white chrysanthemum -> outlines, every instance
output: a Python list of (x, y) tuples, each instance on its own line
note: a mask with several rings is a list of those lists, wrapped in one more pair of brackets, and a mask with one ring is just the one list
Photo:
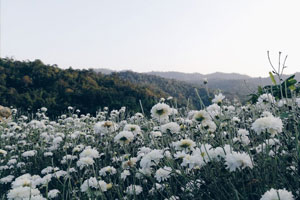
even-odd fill
[(12, 175), (8, 175), (8, 176), (1, 178), (0, 181), (1, 184), (6, 184), (11, 182), (14, 178), (14, 176)]
[(111, 184), (107, 184), (106, 182), (101, 180), (100, 181), (96, 181), (98, 180), (94, 177), (91, 177), (91, 178), (84, 181), (80, 188), (82, 192), (84, 192), (88, 191), (89, 187), (91, 189), (99, 189), (99, 185), (101, 190), (103, 192), (107, 191), (107, 189), (111, 188)]
[(129, 131), (133, 133), (135, 136), (140, 135), (142, 134), (141, 129), (138, 125), (130, 124), (126, 124), (123, 130), (125, 131)]
[(260, 134), (263, 132), (267, 131), (267, 132), (271, 133), (272, 136), (275, 136), (275, 134), (282, 132), (283, 124), (281, 119), (280, 118), (272, 117), (274, 116), (271, 116), (267, 117), (263, 117), (258, 119), (253, 123), (251, 128), (257, 133)]
[(119, 134), (114, 137), (114, 141), (118, 143), (123, 145), (124, 144), (129, 144), (134, 138), (134, 136), (132, 132), (128, 131), (121, 131)]
[(55, 189), (51, 190), (48, 192), (48, 198), (53, 199), (51, 198), (56, 198), (60, 192), (59, 190)]
[(166, 124), (165, 124), (161, 126), (161, 130), (163, 133), (167, 133), (169, 132), (173, 134), (178, 133), (180, 131), (180, 127), (177, 123), (173, 122), (171, 122)]
[(35, 188), (31, 188), (26, 186), (27, 187), (20, 187), (14, 188), (9, 191), (7, 195), (7, 198), (10, 200), (25, 200), (34, 199), (47, 200), (41, 196), (39, 190)]
[(207, 120), (211, 120), (211, 118), (208, 112), (204, 110), (202, 110), (194, 112), (193, 116), (193, 120), (197, 122), (201, 122), (200, 123), (203, 121)]
[(94, 125), (94, 130), (95, 134), (106, 135), (106, 134), (114, 132), (118, 130), (118, 125), (115, 123), (111, 121), (101, 121), (103, 122), (99, 122)]
[(6, 151), (2, 149), (0, 149), (0, 155), (2, 155), (6, 156), (7, 155), (7, 151)]
[(213, 98), (212, 102), (218, 104), (222, 103), (222, 102), (225, 97), (222, 93), (217, 94), (219, 95), (215, 95), (214, 100)]
[(130, 175), (130, 171), (128, 170), (124, 170), (121, 174), (121, 179), (124, 181), (127, 177), (128, 176)]
[(226, 155), (225, 159), (225, 163), (230, 172), (235, 171), (238, 169), (243, 169), (247, 167), (252, 168), (253, 168), (253, 165), (250, 156), (246, 153), (233, 152), (231, 153)]
[(81, 169), (86, 166), (93, 165), (94, 163), (94, 162), (93, 158), (89, 157), (81, 157), (83, 158), (79, 158), (81, 159), (77, 161), (77, 166), (81, 168)]
[(151, 114), (152, 118), (153, 118), (162, 122), (164, 122), (169, 120), (169, 115), (170, 115), (172, 110), (171, 109), (167, 104), (163, 103), (159, 103), (155, 105), (154, 105), (151, 110)]
[(99, 175), (102, 176), (107, 176), (105, 175), (109, 174), (111, 175), (116, 174), (116, 172), (117, 172), (115, 168), (111, 166), (108, 166), (103, 168), (99, 171)]
[(98, 158), (100, 157), (99, 152), (95, 149), (93, 147), (93, 149), (89, 147), (87, 147), (84, 151), (80, 153), (80, 158), (88, 157), (93, 158)]
[(259, 96), (257, 104), (262, 104), (271, 103), (275, 103), (275, 97), (271, 96), (273, 95), (269, 93), (265, 94), (263, 94)]
[(222, 108), (218, 105), (214, 103), (214, 104), (211, 105), (206, 108), (206, 109), (210, 116), (214, 118), (218, 117), (222, 114), (221, 109)]
[(172, 144), (175, 148), (176, 150), (187, 149), (191, 149), (195, 147), (196, 145), (196, 143), (190, 139), (183, 139), (177, 142), (173, 142)]
[(131, 185), (127, 187), (126, 192), (127, 194), (132, 195), (139, 195), (143, 190), (143, 188), (141, 186), (137, 185)]
[(249, 131), (248, 131), (245, 129), (239, 129), (238, 132), (238, 136), (248, 136), (249, 135)]
[(123, 162), (122, 164), (122, 168), (126, 169), (129, 168), (134, 167), (136, 165), (137, 159), (138, 158), (132, 157), (134, 158), (130, 158), (130, 159)]
[(159, 131), (151, 131), (150, 134), (154, 137), (161, 137), (162, 135), (163, 134)]
[(23, 153), (22, 154), (23, 157), (32, 157), (36, 155), (37, 153), (37, 151), (35, 150), (30, 150), (32, 151), (27, 151)]
[(147, 154), (142, 158), (140, 162), (140, 166), (143, 168), (149, 168), (154, 165), (159, 164), (157, 163), (161, 160), (160, 159), (164, 157), (163, 155), (163, 151), (161, 150), (155, 150), (157, 149), (153, 150)]
[(211, 120), (205, 120), (204, 122), (203, 120), (200, 127), (206, 130), (210, 133), (212, 133), (216, 131), (217, 127), (215, 123)]
[(172, 172), (172, 168), (171, 167), (167, 167), (165, 166), (164, 168), (160, 168), (156, 171), (155, 176), (156, 180), (159, 182), (166, 180), (169, 178), (170, 178), (170, 173)]
[(276, 190), (272, 188), (273, 189), (271, 189), (263, 194), (260, 200), (294, 200), (294, 198), (293, 194), (285, 189), (282, 189)]

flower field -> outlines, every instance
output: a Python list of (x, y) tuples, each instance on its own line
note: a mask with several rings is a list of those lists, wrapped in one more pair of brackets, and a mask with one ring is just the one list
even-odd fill
[(163, 99), (151, 108), (151, 117), (146, 117), (141, 112), (129, 117), (125, 108), (108, 112), (107, 107), (95, 116), (80, 114), (79, 110), (69, 107), (69, 112), (60, 116), (54, 121), (49, 120), (46, 108), (41, 108), (35, 116), (24, 116), (13, 109), (11, 118), (3, 118), (0, 124), (0, 199), (105, 199), (109, 200), (136, 199), (160, 199), (164, 200), (201, 199), (272, 200), (276, 199), (285, 200), (300, 199), (299, 150), (300, 97), (276, 99), (269, 93), (261, 94), (256, 103), (243, 106), (238, 102), (230, 103), (220, 92), (212, 99), (212, 104), (199, 110), (190, 110), (186, 108), (176, 108), (173, 98)]

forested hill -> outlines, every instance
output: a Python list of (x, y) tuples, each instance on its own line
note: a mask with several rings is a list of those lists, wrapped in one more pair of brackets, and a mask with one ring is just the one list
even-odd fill
[[(38, 109), (44, 106), (48, 108), (48, 114), (50, 117), (59, 115), (66, 110), (68, 106), (73, 106), (78, 109), (83, 113), (89, 113), (93, 114), (100, 108), (107, 106), (111, 109), (120, 109), (121, 106), (126, 106), (129, 111), (136, 112), (141, 112), (139, 101), (141, 99), (145, 112), (149, 112), (152, 106), (162, 97), (166, 98), (170, 96), (178, 97), (178, 104), (183, 105), (187, 103), (187, 98), (192, 95), (192, 99), (196, 102), (195, 93), (192, 86), (154, 76), (141, 76), (137, 74), (125, 72), (120, 74), (116, 73), (108, 75), (97, 73), (92, 70), (75, 70), (71, 68), (64, 70), (59, 68), (55, 65), (52, 66), (43, 64), (40, 60), (30, 61), (17, 61), (8, 58), (4, 59), (0, 59), (0, 105), (7, 106), (11, 106), (26, 111), (34, 112)], [(206, 102), (208, 98), (203, 98)]]
[(69, 69), (63, 70), (55, 66), (46, 65), (38, 60), (31, 62), (30, 61), (22, 62), (9, 59), (0, 59), (0, 105), (9, 106), (20, 108), (24, 111), (30, 110), (34, 112), (43, 106), (48, 107), (48, 115), (53, 116), (60, 114), (67, 109), (68, 106), (73, 106), (81, 110), (82, 113), (90, 113), (94, 114), (98, 108), (103, 108), (105, 105), (112, 109), (118, 109), (122, 106), (126, 106), (130, 111), (140, 111), (139, 100), (141, 99), (146, 111), (150, 109), (153, 104), (159, 99), (161, 94), (150, 93), (147, 88), (138, 86), (127, 81), (122, 80), (115, 75), (104, 75), (100, 73), (96, 73), (92, 70), (79, 70)]
[(147, 88), (154, 93), (158, 93), (162, 91), (177, 99), (179, 106), (185, 106), (189, 100), (190, 108), (200, 108), (200, 101), (195, 91), (195, 87), (196, 88), (204, 104), (207, 105), (209, 104), (209, 99), (206, 91), (203, 87), (197, 86), (192, 85), (185, 82), (172, 79), (168, 79), (160, 77), (155, 75), (151, 75), (142, 73), (138, 73), (130, 71), (122, 71), (124, 72), (112, 73), (118, 75), (122, 79)]

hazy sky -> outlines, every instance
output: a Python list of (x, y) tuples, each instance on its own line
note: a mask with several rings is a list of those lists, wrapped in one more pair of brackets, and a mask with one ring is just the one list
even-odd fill
[(282, 51), (284, 55), (288, 54), (286, 73), (293, 73), (300, 70), (300, 0), (294, 0), (1, 0), (1, 57), (13, 57), (19, 60), (29, 60), (40, 59), (47, 64), (57, 64), (62, 68), (108, 68), (116, 70), (129, 69), (140, 72), (156, 70), (165, 71), (197, 72), (206, 74), (218, 71), (243, 73), (253, 76), (267, 76), (271, 68), (268, 63), (266, 51), (270, 50), (274, 63), (278, 64), (278, 51)]

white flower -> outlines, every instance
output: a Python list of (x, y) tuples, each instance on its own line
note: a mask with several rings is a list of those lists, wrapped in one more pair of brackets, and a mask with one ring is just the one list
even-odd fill
[(260, 200), (294, 200), (294, 198), (293, 194), (285, 189), (282, 189), (276, 190), (272, 188), (273, 189), (271, 189), (263, 194)]
[(47, 200), (41, 196), (39, 190), (35, 188), (31, 188), (27, 186), (25, 187), (20, 187), (14, 188), (12, 189), (8, 192), (7, 197), (9, 200), (23, 200), (36, 199), (40, 199)]
[(83, 184), (81, 186), (81, 188), (80, 186), (82, 192), (84, 192), (88, 191), (89, 187), (91, 189), (99, 189), (99, 185), (102, 192), (108, 191), (106, 190), (110, 188), (111, 188), (111, 184), (107, 184), (105, 181), (99, 180), (101, 181), (96, 181), (98, 180), (94, 177), (90, 177), (92, 178), (85, 180)]
[(202, 110), (194, 112), (193, 116), (193, 120), (197, 122), (201, 122), (200, 123), (205, 120), (211, 120), (211, 118), (208, 112), (204, 110)]
[(155, 150), (157, 149), (153, 150), (147, 154), (142, 158), (140, 162), (140, 166), (143, 168), (149, 168), (154, 165), (159, 164), (157, 163), (161, 160), (160, 159), (164, 157), (163, 154), (162, 150)]
[(222, 102), (225, 97), (222, 93), (217, 94), (219, 95), (215, 95), (214, 100), (213, 98), (212, 102), (218, 104), (222, 103)]
[(123, 130), (125, 131), (129, 131), (133, 133), (135, 135), (133, 136), (141, 135), (142, 131), (141, 133), (141, 129), (138, 125), (130, 124), (126, 124)]
[(269, 117), (263, 117), (258, 119), (253, 123), (251, 128), (257, 133), (260, 134), (263, 132), (268, 131), (273, 136), (275, 136), (275, 134), (282, 132), (283, 124), (281, 119), (271, 116), (267, 116)]
[(127, 194), (132, 195), (139, 195), (143, 190), (143, 188), (141, 186), (137, 185), (131, 185), (127, 187), (126, 192)]
[(180, 127), (177, 123), (173, 122), (171, 122), (166, 124), (165, 124), (161, 126), (161, 130), (163, 133), (167, 133), (169, 132), (173, 134), (178, 133), (180, 131)]
[(156, 180), (159, 182), (166, 180), (170, 177), (170, 173), (172, 172), (172, 168), (168, 167), (165, 166), (164, 168), (160, 168), (156, 171), (155, 176)]
[(218, 105), (214, 103), (214, 104), (211, 105), (206, 108), (206, 109), (210, 116), (214, 118), (218, 117), (222, 114), (221, 109), (222, 108)]
[(118, 130), (118, 125), (115, 123), (111, 121), (101, 121), (103, 122), (99, 122), (94, 125), (94, 130), (95, 134), (106, 135), (106, 134), (114, 132)]
[(7, 155), (7, 151), (6, 151), (2, 149), (0, 149), (0, 156), (1, 154), (5, 156)]
[(175, 148), (176, 150), (187, 149), (191, 149), (195, 147), (196, 145), (196, 143), (190, 139), (183, 139), (177, 142), (172, 143), (172, 144)]
[(160, 121), (160, 122), (164, 122), (169, 120), (169, 116), (171, 113), (171, 109), (167, 104), (163, 103), (157, 103), (159, 104), (154, 105), (151, 110), (151, 114), (152, 118), (153, 118)]
[(14, 176), (13, 175), (9, 175), (0, 179), (0, 183), (5, 184), (10, 183), (14, 178)]
[(99, 171), (99, 175), (102, 176), (107, 176), (105, 175), (110, 174), (111, 175), (116, 174), (116, 169), (114, 167), (108, 166), (103, 168)]
[(56, 198), (60, 192), (59, 190), (55, 189), (51, 190), (48, 192), (48, 198), (53, 199), (51, 198)]
[(100, 157), (99, 152), (95, 149), (93, 147), (93, 149), (89, 147), (85, 147), (87, 148), (82, 152), (80, 154), (80, 158), (87, 157), (94, 158), (98, 158)]
[(94, 162), (93, 158), (89, 157), (81, 157), (83, 158), (79, 158), (81, 159), (77, 161), (77, 166), (81, 168), (81, 169), (86, 166), (93, 165), (94, 163)]
[(119, 134), (114, 137), (114, 141), (118, 143), (123, 145), (124, 144), (129, 144), (134, 138), (134, 136), (132, 132), (128, 131), (121, 131)]
[(22, 154), (23, 157), (32, 157), (36, 155), (37, 153), (37, 151), (35, 150), (30, 150), (32, 151), (27, 151), (23, 153)]
[(154, 137), (161, 137), (162, 135), (163, 134), (159, 131), (151, 131), (150, 134)]
[(130, 175), (130, 171), (128, 170), (124, 170), (121, 174), (121, 179), (124, 181), (127, 177), (128, 176)]
[(250, 156), (246, 153), (232, 152), (231, 154), (227, 154), (225, 158), (225, 163), (230, 172), (235, 171), (237, 170), (235, 169), (243, 169), (247, 167), (252, 168), (253, 168), (253, 165)]

